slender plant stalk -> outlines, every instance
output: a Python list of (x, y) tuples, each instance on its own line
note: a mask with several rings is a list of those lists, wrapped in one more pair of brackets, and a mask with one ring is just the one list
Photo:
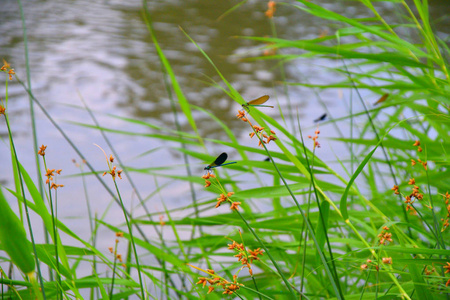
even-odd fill
[(141, 292), (141, 299), (143, 300), (147, 299), (145, 297), (144, 287), (141, 273), (141, 269), (135, 243), (134, 238), (132, 231), (132, 227), (129, 221), (128, 215), (124, 206), (120, 192), (117, 185), (116, 181), (114, 179), (114, 185), (116, 189), (117, 195), (121, 205), (121, 208), (124, 214), (124, 217), (126, 221), (130, 237), (130, 241), (132, 245), (136, 263), (137, 267), (136, 268), (138, 272), (140, 288)]
[(43, 299), (46, 300), (46, 298), (44, 286), (42, 273), (41, 273), (39, 261), (36, 248), (36, 244), (34, 238), (29, 212), (27, 201), (21, 173), (20, 166), (15, 147), (13, 137), (8, 118), (6, 114), (3, 115), (5, 119), (8, 131), (9, 138), (14, 157), (20, 183), (21, 195), (23, 200), (28, 228), (30, 235), (31, 240), (37, 268), (38, 272), (37, 271), (40, 285), (41, 294), (38, 293), (38, 291), (33, 291), (38, 295), (42, 295)]

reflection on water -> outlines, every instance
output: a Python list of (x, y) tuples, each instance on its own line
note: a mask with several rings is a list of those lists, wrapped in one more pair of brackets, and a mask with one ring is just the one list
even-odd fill
[[(153, 120), (173, 128), (170, 104), (162, 77), (160, 64), (148, 33), (142, 22), (140, 0), (125, 4), (121, 1), (92, 2), (88, 1), (35, 1), (25, 4), (25, 14), (28, 31), (33, 87), (41, 100), (46, 103), (79, 103), (77, 89), (85, 97), (91, 108), (116, 113)], [(267, 2), (261, 1), (247, 3), (218, 21), (219, 17), (231, 7), (232, 3), (223, 1), (150, 1), (149, 6), (159, 41), (173, 67), (182, 88), (191, 103), (207, 109), (226, 122), (232, 129), (239, 130), (240, 123), (226, 121), (235, 114), (236, 105), (218, 89), (207, 87), (203, 81), (210, 77), (216, 81), (220, 79), (210, 65), (179, 29), (181, 27), (205, 50), (220, 70), (236, 89), (249, 99), (265, 94), (274, 94), (273, 83), (281, 79), (274, 62), (245, 62), (232, 56), (236, 53), (262, 54), (254, 42), (233, 37), (240, 36), (262, 36), (271, 35), (270, 25), (264, 14)], [(21, 26), (16, 0), (2, 1), (0, 9), (4, 17), (0, 26), (3, 33), (0, 42), (0, 55), (12, 63), (21, 77), (25, 79), (24, 56)], [(289, 6), (278, 6), (275, 20), (279, 37), (298, 39), (318, 36), (326, 26), (324, 22)], [(310, 79), (324, 80), (327, 76), (322, 69), (309, 70), (310, 66), (295, 66), (292, 71), (288, 68), (287, 77), (298, 82), (298, 72), (306, 71)], [(343, 2), (335, 10), (354, 16), (366, 17), (367, 9), (353, 2)], [(398, 13), (387, 4), (380, 9), (380, 14), (387, 18)], [(201, 126), (207, 120), (205, 116), (199, 114), (198, 119), (200, 130), (208, 130), (211, 126)], [(432, 2), (440, 13), (446, 4), (444, 0)], [(25, 93), (19, 88), (15, 88), (22, 96), (17, 102), (25, 102)], [(204, 132), (206, 136), (214, 134), (214, 130)], [(68, 110), (64, 108), (60, 113), (65, 115)], [(294, 106), (303, 105), (294, 100)], [(284, 108), (283, 96), (280, 102)], [(327, 32), (334, 32), (332, 27)], [(59, 109), (52, 106), (51, 110)]]
[[(58, 121), (98, 170), (106, 169), (102, 156), (91, 143), (103, 143), (99, 132), (64, 123), (68, 120), (91, 123), (88, 114), (66, 105), (81, 105), (80, 94), (92, 109), (98, 112), (100, 123), (110, 127), (123, 126), (122, 122), (107, 118), (99, 113), (110, 113), (144, 120), (170, 128), (175, 128), (170, 103), (164, 82), (158, 57), (141, 17), (140, 1), (23, 1), (27, 28), (32, 84), (35, 95)], [(286, 102), (282, 88), (274, 88), (274, 83), (282, 79), (276, 61), (247, 62), (236, 55), (251, 56), (261, 55), (262, 51), (255, 42), (234, 37), (239, 36), (271, 36), (270, 24), (264, 14), (268, 4), (264, 1), (250, 1), (219, 21), (219, 17), (237, 2), (227, 1), (174, 1), (150, 1), (149, 6), (159, 43), (171, 63), (180, 85), (190, 102), (211, 112), (227, 124), (237, 136), (247, 131), (235, 117), (238, 106), (219, 89), (204, 84), (211, 78), (216, 81), (220, 80), (213, 68), (181, 31), (179, 25), (205, 50), (222, 73), (247, 100), (269, 93), (274, 106), (278, 101), (286, 114)], [(16, 0), (2, 0), (0, 4), (1, 22), (0, 57), (9, 61), (23, 81), (26, 77), (21, 20)], [(326, 28), (331, 35), (335, 28), (331, 25), (291, 7), (279, 5), (277, 9), (275, 21), (279, 38), (300, 39), (316, 37)], [(34, 172), (27, 96), (17, 83), (12, 82), (9, 89), (10, 97), (9, 109), (21, 161)], [(139, 138), (110, 135), (128, 165), (153, 166), (181, 163), (181, 159), (169, 151), (157, 151), (142, 162), (132, 158), (148, 150), (163, 146), (160, 141)], [(63, 169), (66, 175), (79, 172), (71, 162), (71, 158), (78, 158), (42, 114), (37, 110), (38, 143), (48, 145), (49, 163)], [(316, 98), (309, 90), (289, 88), (294, 111), (300, 108), (302, 119), (310, 125), (324, 112), (321, 106), (312, 100)], [(292, 63), (286, 69), (286, 76), (291, 81), (299, 81), (304, 78), (316, 82), (335, 80), (327, 71), (311, 63)], [(66, 201), (61, 207), (71, 207), (70, 215), (83, 215), (85, 209), (79, 204), (79, 180), (71, 186), (66, 184)], [(223, 132), (203, 114), (196, 112), (195, 118), (202, 136), (218, 139), (224, 138)], [(353, 17), (368, 17), (366, 9), (354, 2), (333, 2), (325, 6)], [(430, 1), (430, 11), (443, 16), (448, 15), (448, 0)], [(380, 12), (385, 18), (396, 18), (399, 12), (393, 10), (389, 3), (379, 2)], [(333, 112), (339, 114), (341, 108), (336, 103), (337, 94), (323, 93), (321, 98), (334, 108)], [(444, 34), (449, 34), (448, 18), (436, 27)], [(109, 199), (106, 194), (103, 200), (97, 199), (96, 207), (101, 213)], [(183, 185), (166, 192), (165, 196), (170, 198), (187, 187)], [(150, 190), (148, 178), (137, 178), (137, 185)], [(146, 132), (146, 128), (129, 125), (121, 130)], [(8, 174), (9, 165), (2, 162), (0, 166), (1, 174)], [(190, 129), (185, 120), (181, 119), (183, 129)], [(211, 153), (220, 153), (223, 149), (211, 149)], [(7, 148), (2, 144), (1, 153), (7, 153)], [(152, 209), (160, 209), (160, 204), (154, 204)], [(4, 136), (5, 130), (2, 124), (0, 134)], [(279, 115), (274, 109), (271, 113)]]

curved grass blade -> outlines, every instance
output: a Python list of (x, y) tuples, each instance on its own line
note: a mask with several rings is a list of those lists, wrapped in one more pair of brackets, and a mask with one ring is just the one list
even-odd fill
[(0, 244), (2, 245), (2, 249), (8, 254), (12, 261), (22, 272), (31, 276), (35, 269), (36, 265), (35, 260), (32, 254), (33, 250), (30, 243), (27, 238), (25, 230), (22, 223), (13, 211), (9, 205), (0, 188)]
[(353, 175), (349, 181), (347, 186), (341, 198), (340, 203), (340, 209), (343, 217), (347, 222), (348, 218), (347, 201), (347, 196), (350, 189), (353, 183), (374, 154), (374, 153), (381, 144), (384, 139), (389, 133), (391, 130), (401, 123), (406, 121), (409, 119), (405, 119), (405, 120), (400, 121), (395, 124), (389, 129), (387, 131), (380, 139), (374, 148), (368, 154), (360, 164)]
[(146, 5), (142, 6), (144, 8), (142, 13), (144, 21), (150, 34), (156, 50), (158, 54), (160, 60), (163, 66), (170, 78), (174, 91), (177, 96), (180, 106), (189, 123), (194, 131), (197, 135), (197, 138), (200, 144), (203, 145), (203, 140), (200, 135), (194, 118), (188, 102), (178, 82), (170, 64), (160, 46), (157, 40), (151, 21), (149, 12)]

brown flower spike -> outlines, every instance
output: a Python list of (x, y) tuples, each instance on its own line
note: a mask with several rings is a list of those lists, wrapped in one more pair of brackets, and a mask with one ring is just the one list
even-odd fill
[(38, 154), (42, 156), (45, 156), (45, 151), (47, 147), (47, 146), (42, 145), (39, 149)]
[(54, 173), (55, 169), (47, 169), (47, 171), (45, 175), (47, 177), (46, 184), (47, 184), (51, 181), (53, 180), (53, 175), (54, 177), (53, 171)]
[(397, 185), (393, 185), (395, 186), (391, 189), (391, 191), (392, 189), (397, 196), (400, 192), (399, 191), (399, 187)]
[(309, 138), (313, 140), (314, 144), (314, 150), (317, 146), (317, 148), (320, 148), (320, 145), (317, 140), (318, 140), (318, 139), (320, 132), (318, 128), (315, 132), (315, 134), (313, 138), (310, 134), (308, 137)]
[(392, 237), (392, 235), (389, 231), (388, 233), (389, 228), (385, 226), (384, 228), (383, 226), (383, 230), (378, 236), (379, 240), (379, 244), (382, 245), (386, 245), (388, 241), (389, 242), (393, 242)]
[(230, 250), (234, 250), (238, 252), (236, 255), (234, 255), (243, 266), (242, 268), (248, 267), (250, 275), (253, 275), (253, 272), (251, 266), (254, 260), (259, 260), (258, 256), (262, 256), (263, 255), (263, 251), (259, 248), (258, 248), (254, 250), (248, 249), (246, 253), (244, 246), (243, 246), (242, 242), (241, 244), (234, 242), (232, 244), (228, 244), (228, 249)]
[(248, 122), (251, 127), (252, 127), (253, 131), (249, 134), (250, 138), (253, 138), (256, 134), (259, 138), (259, 142), (258, 145), (261, 146), (264, 144), (268, 144), (269, 142), (273, 140), (274, 141), (278, 139), (275, 137), (276, 133), (272, 130), (270, 131), (271, 135), (268, 136), (263, 132), (265, 128), (257, 125), (253, 125), (245, 116), (246, 116), (246, 112), (247, 111), (243, 110), (242, 111), (238, 110), (237, 118), (238, 118), (245, 122)]
[(10, 65), (7, 61), (3, 59), (3, 65), (0, 69), (0, 71), (5, 72), (7, 72), (9, 76), (9, 80), (12, 80), (12, 75), (16, 74), (15, 73), (14, 69), (12, 69)]
[(448, 273), (450, 273), (450, 262), (446, 262), (447, 265), (443, 267), (446, 271), (445, 270), (445, 274)]
[(225, 290), (222, 294), (233, 294), (233, 292), (239, 289), (243, 284), (237, 282), (237, 277), (233, 275), (234, 282), (232, 283), (216, 275), (215, 274), (214, 270), (211, 270), (207, 269), (209, 270), (201, 270), (208, 273), (212, 277), (201, 277), (197, 278), (200, 280), (195, 284), (201, 284), (204, 288), (207, 284), (211, 285), (208, 288), (208, 294), (215, 290), (216, 287), (221, 287)]
[(268, 9), (265, 13), (265, 15), (269, 18), (273, 18), (274, 14), (276, 10), (276, 2), (274, 1), (269, 1), (268, 4)]
[(387, 258), (382, 258), (382, 262), (385, 264), (392, 264), (392, 258), (390, 257), (385, 257)]

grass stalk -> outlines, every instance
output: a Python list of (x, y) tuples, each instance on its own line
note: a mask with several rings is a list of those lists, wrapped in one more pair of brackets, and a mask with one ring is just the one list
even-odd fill
[(36, 263), (38, 278), (40, 285), (40, 289), (41, 289), (40, 293), (36, 290), (34, 290), (36, 297), (41, 298), (41, 297), (46, 300), (46, 298), (43, 280), (36, 248), (36, 245), (33, 233), (28, 206), (26, 200), (26, 196), (21, 173), (19, 161), (14, 143), (12, 132), (10, 127), (9, 120), (5, 112), (4, 116), (7, 127), (8, 133), (14, 161), (15, 161), (16, 170), (19, 176), (18, 176), (20, 184), (20, 190), (24, 205), (26, 218), (29, 231), (34, 254)]

